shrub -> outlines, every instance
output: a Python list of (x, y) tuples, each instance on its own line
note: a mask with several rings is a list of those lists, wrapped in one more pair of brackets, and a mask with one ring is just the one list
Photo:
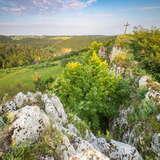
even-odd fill
[(139, 106), (135, 107), (133, 112), (132, 115), (129, 116), (129, 119), (130, 121), (135, 123), (136, 122), (141, 120), (145, 120), (149, 117), (148, 116), (156, 112), (157, 109), (153, 101), (145, 99), (143, 99), (141, 103), (140, 102)]
[(102, 45), (103, 47), (103, 43), (95, 41), (93, 41), (89, 47), (91, 51), (94, 51), (98, 53), (99, 50)]
[(118, 36), (115, 43), (116, 43), (116, 45), (120, 46), (123, 48), (129, 49), (134, 55), (135, 60), (140, 62), (142, 68), (144, 69), (151, 74), (159, 81), (160, 81), (160, 72), (159, 74), (160, 66), (160, 29), (158, 28), (145, 29), (141, 27), (136, 27), (134, 30), (133, 34), (128, 35), (124, 35)]
[(131, 57), (132, 59), (131, 55), (126, 52), (121, 52), (123, 53), (120, 53), (114, 57), (114, 63), (118, 65), (118, 66), (125, 67), (125, 68), (131, 65)]
[(63, 74), (53, 83), (53, 90), (61, 99), (64, 105), (79, 116), (84, 120), (91, 123), (91, 127), (96, 130), (98, 128), (104, 129), (105, 132), (108, 127), (109, 121), (117, 114), (119, 106), (127, 100), (129, 96), (129, 90), (128, 83), (124, 81), (121, 77), (115, 77), (113, 73), (110, 72), (107, 63), (99, 58), (95, 52), (92, 54), (88, 54), (81, 58), (81, 63), (77, 62), (71, 62), (67, 64)]
[(37, 73), (36, 72), (33, 78), (33, 82), (35, 86), (35, 90), (44, 91), (48, 89), (50, 84), (55, 80), (54, 78), (50, 77), (46, 79), (41, 79), (41, 76)]

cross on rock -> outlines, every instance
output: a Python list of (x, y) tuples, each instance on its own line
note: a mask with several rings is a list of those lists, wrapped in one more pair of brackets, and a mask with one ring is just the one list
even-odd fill
[(125, 27), (124, 34), (128, 33), (127, 32), (127, 29), (130, 24), (128, 22), (123, 26)]

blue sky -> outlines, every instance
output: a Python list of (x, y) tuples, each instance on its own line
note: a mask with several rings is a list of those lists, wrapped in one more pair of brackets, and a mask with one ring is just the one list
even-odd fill
[(131, 32), (134, 26), (140, 25), (144, 27), (150, 28), (151, 26), (155, 26), (160, 27), (160, 0), (0, 0), (0, 34), (4, 34), (29, 35), (108, 35), (119, 34), (123, 33), (124, 29), (124, 24), (128, 21), (130, 25), (127, 32)]

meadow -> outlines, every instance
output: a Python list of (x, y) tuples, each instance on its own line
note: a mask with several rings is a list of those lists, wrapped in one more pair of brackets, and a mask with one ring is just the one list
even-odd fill
[(35, 87), (33, 81), (35, 74), (38, 74), (42, 80), (48, 79), (50, 77), (56, 78), (56, 76), (60, 74), (64, 68), (61, 64), (65, 60), (67, 55), (71, 55), (80, 50), (86, 49), (90, 44), (94, 40), (101, 42), (106, 41), (113, 37), (105, 36), (0, 36), (0, 93), (0, 97), (8, 96), (12, 96), (20, 91), (34, 91)]
[(21, 91), (33, 91), (35, 90), (33, 80), (35, 74), (39, 74), (41, 77), (44, 80), (50, 77), (50, 75), (53, 75), (54, 78), (59, 74), (61, 73), (62, 69), (58, 61), (57, 61), (52, 64), (48, 65), (45, 65), (45, 63), (40, 64), (36, 65), (32, 65), (24, 67), (19, 67), (8, 69), (1, 69), (0, 72), (0, 95), (1, 97), (5, 95), (13, 96), (15, 94)]

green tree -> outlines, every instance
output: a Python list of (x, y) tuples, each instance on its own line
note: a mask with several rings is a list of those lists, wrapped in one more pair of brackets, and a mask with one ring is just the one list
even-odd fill
[(82, 58), (81, 63), (77, 62), (71, 62), (67, 64), (63, 74), (56, 81), (53, 85), (53, 90), (61, 99), (64, 105), (72, 111), (78, 114), (82, 119), (87, 121), (91, 123), (91, 127), (96, 130), (97, 128), (101, 129), (105, 132), (108, 127), (110, 120), (117, 114), (119, 106), (125, 102), (129, 96), (128, 83), (124, 81), (121, 77), (115, 77), (115, 75), (109, 71), (107, 63), (99, 58), (95, 52), (92, 54), (90, 54)]

